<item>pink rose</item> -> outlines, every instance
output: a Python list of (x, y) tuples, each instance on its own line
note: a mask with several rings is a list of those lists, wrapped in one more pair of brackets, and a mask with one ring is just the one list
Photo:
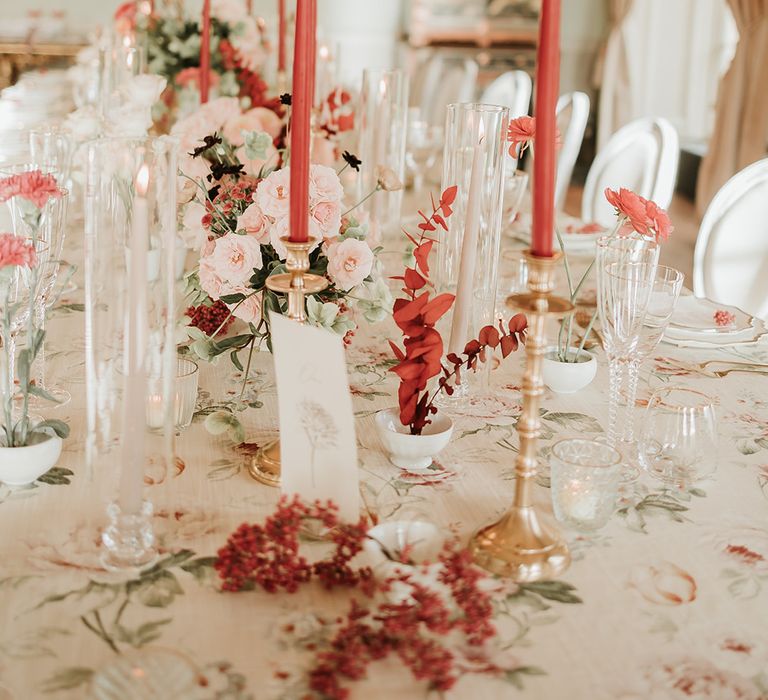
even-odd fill
[(200, 260), (199, 269), (199, 278), (201, 287), (209, 296), (214, 301), (218, 299), (223, 293), (223, 282), (221, 278), (217, 273), (215, 266), (210, 258), (204, 258)]
[(244, 212), (237, 218), (237, 230), (244, 230), (249, 235), (255, 237), (260, 244), (265, 244), (269, 242), (269, 222), (259, 208), (255, 203), (248, 206)]
[(318, 202), (310, 212), (312, 218), (316, 221), (324, 238), (335, 236), (339, 233), (339, 229), (341, 224), (341, 211), (340, 202), (336, 201)]
[(289, 214), (290, 167), (286, 167), (272, 172), (263, 180), (259, 184), (256, 193), (256, 201), (263, 213), (275, 219), (281, 219)]
[(243, 132), (258, 131), (267, 133), (274, 139), (281, 131), (281, 121), (274, 112), (262, 107), (258, 107), (241, 114), (235, 115), (224, 124), (222, 134), (233, 146), (241, 146), (244, 142)]
[(207, 212), (204, 206), (195, 201), (188, 204), (185, 209), (182, 220), (183, 229), (187, 232), (185, 238), (193, 243), (192, 248), (199, 247), (200, 241), (204, 240), (207, 234), (205, 229), (202, 224), (202, 220)]
[(219, 129), (228, 121), (241, 113), (238, 97), (221, 97), (210, 101), (200, 107), (198, 113), (203, 118), (216, 124), (216, 129)]
[[(270, 242), (281, 260), (285, 260), (287, 255), (287, 251), (281, 238), (289, 235), (290, 217), (286, 216), (276, 221), (270, 229)], [(318, 227), (317, 222), (310, 218), (309, 223), (309, 229), (308, 233), (310, 238), (315, 240), (311, 250), (317, 247), (322, 239), (322, 234)]]
[(310, 199), (310, 206), (313, 206), (320, 202), (340, 202), (343, 195), (343, 188), (335, 169), (323, 165), (315, 164), (310, 166), (310, 183), (309, 187)]
[(262, 297), (260, 293), (254, 293), (252, 288), (242, 288), (234, 291), (245, 294), (246, 298), (238, 304), (228, 305), (234, 316), (246, 322), (256, 325), (261, 321), (262, 315), (261, 311), (262, 307)]
[(212, 254), (208, 259), (229, 294), (235, 288), (247, 285), (255, 269), (260, 269), (263, 265), (260, 244), (256, 239), (250, 236), (231, 233), (227, 234), (215, 240), (215, 248)]
[(244, 145), (236, 149), (235, 154), (240, 162), (244, 165), (245, 171), (250, 174), (259, 175), (263, 166), (269, 163), (274, 166), (278, 163), (276, 156), (277, 150), (273, 145), (269, 145), (265, 150), (266, 155), (266, 159), (248, 159)]
[(642, 234), (647, 230), (646, 207), (647, 200), (638, 195), (634, 192), (626, 188), (620, 188), (618, 192), (606, 187), (604, 194), (607, 200), (614, 208), (619, 216), (627, 218), (634, 229)]
[(360, 284), (370, 274), (374, 260), (373, 254), (367, 243), (353, 238), (330, 244), (327, 249), (328, 265), (328, 272), (331, 278), (339, 289), (347, 291)]
[(311, 150), (313, 163), (329, 166), (333, 166), (336, 160), (336, 146), (332, 140), (320, 136), (314, 136)]
[(669, 562), (662, 562), (655, 566), (635, 566), (631, 573), (630, 586), (634, 588), (649, 602), (659, 605), (668, 605), (677, 606), (695, 601), (697, 587), (694, 579), (688, 572)]

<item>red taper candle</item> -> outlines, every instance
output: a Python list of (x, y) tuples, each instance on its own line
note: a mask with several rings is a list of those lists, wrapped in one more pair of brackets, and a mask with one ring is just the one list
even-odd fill
[(532, 254), (543, 257), (551, 257), (553, 253), (554, 211), (554, 196), (556, 165), (556, 107), (559, 89), (560, 50), (559, 45), (560, 23), (560, 0), (542, 0), (537, 57), (535, 113), (536, 121), (535, 149), (532, 197), (533, 201), (532, 218)]
[(203, 5), (201, 42), (199, 76), (200, 98), (202, 104), (208, 102), (209, 92), (210, 70), (210, 0), (204, 0)]
[(278, 0), (278, 71), (283, 73), (286, 69), (286, 25), (285, 4), (285, 0)]
[(315, 51), (316, 0), (298, 0), (297, 4), (293, 74), (293, 83), (291, 117), (290, 166), (290, 240), (294, 242), (306, 242), (308, 238), (309, 208), (310, 122), (314, 80), (313, 72)]

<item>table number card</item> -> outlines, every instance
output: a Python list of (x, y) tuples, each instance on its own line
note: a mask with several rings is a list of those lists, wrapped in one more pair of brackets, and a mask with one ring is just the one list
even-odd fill
[(359, 494), (357, 453), (353, 410), (346, 369), (343, 341), (339, 336), (321, 328), (299, 324), (283, 316), (272, 313), (270, 317), (278, 398), (281, 448), (281, 489), (284, 494), (297, 494), (308, 502), (331, 499), (339, 506), (341, 518), (356, 522), (359, 515)]

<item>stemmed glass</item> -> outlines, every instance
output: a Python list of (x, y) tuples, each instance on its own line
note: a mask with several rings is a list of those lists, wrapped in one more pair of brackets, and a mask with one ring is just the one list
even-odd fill
[[(25, 216), (28, 205), (21, 197), (13, 197), (8, 201), (15, 234), (38, 241), (45, 249), (45, 256), (38, 255), (38, 273), (39, 279), (34, 301), (34, 320), (37, 328), (44, 331), (47, 305), (53, 301), (52, 291), (56, 282), (61, 262), (61, 253), (64, 239), (66, 215), (68, 200), (68, 190), (62, 190), (62, 196), (58, 198), (51, 198), (42, 209), (38, 225), (34, 229)], [(34, 372), (34, 382), (36, 387), (49, 396), (51, 400), (60, 405), (68, 402), (72, 397), (66, 390), (45, 385), (45, 342), (43, 341), (38, 352)], [(24, 165), (11, 169), (15, 172), (43, 169), (33, 165)], [(38, 398), (32, 397), (29, 404), (36, 408), (40, 409), (41, 403)]]
[(597, 253), (598, 310), (604, 342), (604, 348), (609, 361), (610, 383), (608, 428), (607, 435), (609, 443), (627, 456), (626, 443), (634, 443), (632, 416), (635, 399), (628, 381), (630, 364), (638, 346), (656, 272), (659, 250), (655, 241), (631, 237), (604, 237), (598, 240)]
[(683, 489), (699, 479), (711, 476), (717, 467), (718, 439), (715, 407), (711, 398), (700, 392), (684, 387), (666, 387), (654, 393), (649, 402), (640, 440), (639, 450), (640, 462), (646, 471), (663, 482)]
[(442, 147), (444, 130), (442, 126), (434, 126), (425, 121), (417, 120), (409, 122), (408, 126), (406, 152), (406, 163), (413, 176), (413, 191), (419, 193), (423, 188), (426, 175), (434, 165)]
[[(658, 265), (656, 272), (645, 317), (640, 333), (640, 338), (633, 357), (628, 366), (628, 392), (633, 398), (636, 394), (640, 368), (642, 364), (656, 348), (661, 339), (674, 311), (683, 285), (684, 277), (683, 273), (671, 267)], [(627, 417), (628, 421), (633, 421), (634, 416), (630, 413)]]

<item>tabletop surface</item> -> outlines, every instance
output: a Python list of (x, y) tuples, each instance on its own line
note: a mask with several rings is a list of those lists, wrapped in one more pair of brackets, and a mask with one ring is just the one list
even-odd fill
[[(249, 450), (277, 435), (276, 398), (271, 355), (259, 352), (244, 398), (254, 406), (241, 413), (249, 445), (236, 446), (224, 436), (209, 435), (201, 421), (213, 407), (238, 402), (241, 375), (224, 357), (218, 365), (202, 367), (196, 420), (177, 440), (177, 464), (173, 473), (146, 473), (147, 495), (154, 503), (161, 562), (151, 575), (129, 583), (103, 571), (99, 562), (99, 536), (114, 475), (87, 475), (84, 463), (83, 295), (79, 290), (60, 300), (49, 323), (48, 375), (70, 389), (74, 400), (53, 412), (69, 420), (73, 429), (57, 467), (29, 488), (0, 488), (0, 681), (18, 698), (88, 698), (91, 675), (120, 656), (167, 649), (197, 667), (196, 699), (295, 698), (311, 658), (306, 645), (328, 634), (327, 620), (346, 609), (346, 593), (329, 593), (311, 586), (294, 595), (259, 592), (221, 594), (210, 559), (239, 523), (260, 521), (274, 508), (279, 492), (253, 481), (244, 466)], [(692, 349), (661, 344), (642, 370), (636, 420), (653, 389), (669, 384), (693, 386), (717, 399), (721, 448), (716, 476), (684, 492), (667, 488), (645, 475), (624, 494), (608, 526), (589, 536), (566, 531), (574, 561), (558, 582), (507, 586), (493, 597), (498, 638), (490, 660), (504, 672), (463, 677), (447, 697), (599, 700), (655, 698), (766, 699), (768, 689), (768, 376), (755, 372), (734, 372), (718, 378), (700, 364), (712, 359), (768, 362), (768, 346)], [(493, 374), (494, 397), (476, 400), (456, 417), (454, 438), (428, 476), (406, 474), (389, 463), (373, 425), (376, 410), (394, 405), (395, 383), (385, 337), (398, 337), (390, 320), (381, 326), (360, 329), (347, 353), (359, 448), (361, 492), (367, 512), (382, 521), (420, 512), (467, 538), (475, 529), (497, 518), (509, 505), (513, 489), (523, 353), (512, 354)], [(593, 384), (570, 396), (547, 393), (543, 401), (543, 447), (564, 436), (598, 436), (606, 425), (608, 385), (606, 360), (598, 350), (599, 372)], [(370, 666), (368, 680), (351, 685), (352, 698), (427, 697), (428, 691), (392, 660)], [(537, 480), (536, 499), (550, 509), (547, 470)]]

